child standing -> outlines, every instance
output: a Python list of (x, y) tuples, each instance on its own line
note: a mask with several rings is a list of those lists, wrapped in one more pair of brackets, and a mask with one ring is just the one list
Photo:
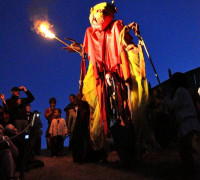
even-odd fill
[(52, 140), (51, 141), (52, 145), (51, 152), (51, 156), (58, 156), (62, 155), (64, 146), (64, 138), (67, 133), (67, 128), (65, 120), (62, 118), (61, 117), (61, 113), (62, 113), (61, 109), (55, 109), (54, 112), (54, 118), (51, 123), (49, 132)]

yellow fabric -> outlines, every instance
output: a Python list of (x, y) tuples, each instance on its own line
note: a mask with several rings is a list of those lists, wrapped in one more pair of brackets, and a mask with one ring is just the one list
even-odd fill
[[(132, 83), (131, 90), (130, 88), (131, 96), (131, 104), (133, 116), (133, 121), (136, 126), (138, 130), (137, 132), (141, 135), (141, 128), (145, 123), (141, 121), (144, 121), (144, 108), (147, 102), (148, 98), (148, 88), (147, 79), (142, 80), (141, 75), (140, 64), (139, 57), (141, 56), (139, 52), (139, 54), (135, 54), (135, 51), (131, 51), (126, 52), (128, 53), (129, 65)], [(105, 144), (105, 138), (104, 134), (103, 125), (100, 125), (100, 112), (97, 94), (96, 89), (96, 82), (93, 75), (93, 67), (91, 63), (89, 61), (89, 65), (87, 73), (83, 82), (83, 91), (82, 89), (83, 96), (83, 100), (87, 101), (90, 107), (90, 136), (93, 146), (93, 148), (97, 150), (102, 148)]]
[(87, 73), (83, 82), (83, 87), (82, 91), (83, 95), (83, 100), (87, 101), (90, 107), (90, 136), (93, 147), (93, 148), (97, 150), (103, 148), (105, 140), (104, 135), (104, 130), (102, 125), (100, 125), (100, 112), (97, 94), (96, 89), (96, 84), (95, 79), (93, 75), (93, 68), (92, 63), (89, 62), (89, 65)]
[[(126, 34), (129, 30), (128, 26), (125, 26), (121, 32), (120, 35), (120, 43), (122, 43), (126, 49), (128, 56), (129, 66), (132, 83), (131, 91), (131, 95), (132, 109), (134, 112), (135, 113), (139, 107), (140, 107), (142, 102), (142, 98), (144, 98), (145, 103), (145, 105), (148, 100), (148, 86), (146, 77), (145, 66), (144, 56), (141, 45), (139, 43), (138, 48), (133, 44), (130, 44), (128, 45), (125, 38), (126, 36)], [(126, 75), (126, 71), (124, 67), (122, 65), (122, 69), (125, 76), (125, 80), (127, 79)]]
[[(140, 140), (145, 135), (144, 131), (147, 130), (147, 123), (145, 117), (144, 118), (145, 112), (145, 107), (148, 100), (148, 86), (145, 71), (145, 63), (143, 54), (142, 49), (139, 44), (138, 49), (135, 45), (131, 44), (131, 45), (127, 46), (126, 55), (128, 55), (128, 64), (130, 71), (130, 75), (132, 83), (132, 86), (130, 86), (131, 102), (131, 108), (133, 120), (134, 125), (136, 130), (136, 134)], [(101, 149), (105, 146), (106, 142), (106, 138), (104, 134), (104, 129), (103, 124), (100, 124), (100, 112), (97, 94), (96, 88), (97, 90), (96, 83), (93, 73), (93, 68), (92, 63), (89, 62), (89, 65), (87, 73), (83, 82), (83, 87), (82, 91), (83, 95), (83, 100), (87, 101), (90, 107), (90, 136), (93, 147), (95, 150)], [(123, 71), (126, 72), (126, 66), (124, 66)], [(123, 40), (123, 36), (121, 36), (123, 43), (126, 40)], [(122, 57), (126, 57), (123, 53)], [(125, 30), (123, 31), (125, 36)]]
[(120, 37), (120, 41), (124, 47), (128, 55), (128, 59), (129, 63), (130, 73), (132, 84), (130, 90), (131, 101), (132, 119), (135, 130), (137, 145), (138, 143), (137, 150), (139, 154), (145, 149), (151, 149), (152, 146), (156, 146), (156, 145), (152, 131), (146, 119), (146, 106), (148, 102), (149, 95), (148, 90), (148, 85), (146, 77), (145, 65), (144, 56), (142, 48), (141, 42), (138, 43), (138, 47), (137, 47), (133, 44), (128, 44), (126, 40), (126, 33), (131, 29), (127, 27), (129, 26), (125, 26), (121, 32)]
[[(139, 113), (139, 109), (143, 109), (142, 108), (141, 106), (145, 106), (148, 100), (148, 85), (146, 77), (145, 66), (144, 55), (142, 49), (142, 47), (139, 43), (137, 48), (134, 44), (128, 44), (126, 41), (125, 36), (126, 38), (126, 34), (130, 29), (129, 30), (128, 26), (125, 26), (121, 32), (120, 35), (120, 41), (126, 50), (128, 57), (130, 73), (132, 84), (130, 91), (131, 91), (131, 107), (133, 115), (134, 116), (135, 115), (134, 119), (133, 120), (137, 118), (137, 114)], [(124, 68), (121, 69), (124, 71)], [(126, 80), (126, 75), (125, 78)]]
[(144, 114), (144, 113), (139, 111), (144, 108), (142, 107), (145, 106), (148, 100), (148, 88), (147, 79), (143, 77), (143, 81), (141, 75), (141, 71), (145, 71), (143, 70), (141, 70), (140, 63), (140, 58), (144, 57), (141, 51), (139, 54), (139, 56), (132, 51), (131, 50), (127, 52), (128, 54), (129, 63), (131, 78), (132, 82), (131, 91), (131, 99), (133, 115), (133, 121), (134, 121), (138, 118), (139, 114), (140, 113)]
[(138, 48), (138, 53), (133, 49), (128, 50), (127, 52), (129, 61), (129, 65), (132, 83), (131, 90), (131, 99), (132, 111), (133, 115), (132, 118), (135, 130), (137, 145), (137, 152), (139, 156), (144, 150), (149, 151), (155, 150), (158, 146), (153, 135), (152, 130), (147, 121), (146, 112), (146, 106), (148, 102), (149, 95), (148, 90), (148, 85), (146, 77), (145, 66), (144, 56), (141, 45), (139, 43)]

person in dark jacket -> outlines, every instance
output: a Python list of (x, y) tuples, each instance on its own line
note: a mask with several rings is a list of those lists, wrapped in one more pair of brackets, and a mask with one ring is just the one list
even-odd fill
[[(13, 87), (11, 90), (11, 94), (12, 94), (11, 98), (7, 99), (6, 102), (5, 106), (9, 114), (10, 122), (11, 123), (17, 128), (19, 132), (23, 131), (28, 125), (28, 122), (26, 112), (26, 105), (31, 103), (35, 98), (34, 97), (31, 93), (31, 92), (27, 90), (24, 86), (20, 86), (22, 87)], [(27, 96), (26, 98), (19, 98), (20, 94), (20, 91), (24, 91)]]

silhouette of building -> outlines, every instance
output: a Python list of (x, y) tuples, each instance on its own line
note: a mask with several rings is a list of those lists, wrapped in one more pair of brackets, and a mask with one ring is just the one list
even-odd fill
[[(199, 87), (200, 87), (200, 67), (199, 67), (197, 68), (196, 68), (192, 70), (188, 71), (184, 73), (186, 75), (188, 82), (190, 90), (191, 89), (197, 92)], [(172, 89), (170, 83), (170, 78), (173, 74), (170, 69), (168, 69), (169, 79), (161, 83), (160, 86), (163, 87), (165, 89), (166, 93), (170, 94), (172, 93)], [(153, 87), (152, 89), (158, 88), (159, 86), (158, 84), (157, 86)], [(148, 86), (151, 87), (151, 85)]]

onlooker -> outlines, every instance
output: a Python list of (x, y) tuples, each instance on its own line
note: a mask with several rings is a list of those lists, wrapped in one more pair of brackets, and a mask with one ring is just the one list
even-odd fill
[(9, 123), (9, 117), (8, 113), (5, 112), (3, 107), (1, 105), (0, 108), (0, 124), (4, 126)]
[(198, 96), (197, 105), (197, 115), (200, 122), (200, 96)]
[(49, 101), (50, 107), (45, 110), (45, 118), (46, 118), (48, 122), (48, 126), (46, 132), (47, 150), (48, 148), (50, 151), (51, 147), (51, 138), (49, 133), (49, 129), (51, 124), (51, 122), (54, 118), (54, 111), (56, 104), (56, 98), (53, 97), (49, 99)]
[(66, 113), (66, 123), (68, 130), (68, 135), (70, 136), (72, 134), (74, 127), (76, 119), (76, 108), (75, 110), (76, 104), (76, 96), (73, 94), (72, 93), (69, 97), (70, 102), (64, 109), (64, 110)]
[(6, 179), (14, 179), (14, 175), (15, 167), (14, 159), (13, 158), (18, 156), (19, 153), (17, 148), (8, 137), (3, 134), (3, 131), (4, 129), (2, 125), (0, 125), (0, 162), (1, 166), (0, 167), (0, 175), (3, 180), (4, 176), (5, 176)]
[(67, 129), (65, 120), (62, 118), (61, 117), (61, 109), (55, 109), (54, 111), (54, 115), (55, 119), (53, 119), (51, 124), (49, 132), (52, 138), (52, 143), (51, 154), (52, 156), (56, 155), (62, 155), (64, 146), (64, 137), (65, 137), (67, 133)]
[(36, 110), (33, 112), (31, 112), (31, 108), (30, 104), (27, 104), (26, 106), (26, 110), (27, 118), (28, 122), (32, 124), (31, 125), (29, 129), (30, 131), (30, 147), (33, 155), (39, 155), (41, 151), (41, 138), (42, 132), (40, 128), (42, 128), (42, 125), (40, 119), (40, 113)]
[[(11, 90), (11, 94), (12, 94), (11, 98), (7, 99), (6, 102), (5, 107), (7, 108), (9, 115), (10, 123), (12, 123), (17, 128), (19, 132), (23, 131), (28, 125), (28, 122), (26, 118), (26, 105), (30, 103), (34, 100), (34, 96), (32, 95), (30, 91), (29, 91), (23, 86), (19, 87), (13, 87)], [(24, 91), (27, 96), (27, 98), (19, 98), (20, 94), (20, 91)]]
[(197, 118), (196, 110), (195, 109), (190, 93), (188, 89), (189, 89), (187, 82), (187, 80), (184, 74), (178, 72), (173, 75), (171, 79), (172, 86), (174, 87), (175, 93), (173, 99), (169, 99), (168, 97), (165, 97), (164, 102), (169, 108), (173, 108), (175, 110), (176, 118), (176, 119), (179, 124), (179, 153), (182, 160), (184, 164), (188, 171), (193, 167), (194, 167), (193, 150), (193, 149), (197, 150), (193, 143), (192, 143), (194, 139), (193, 138), (196, 133), (200, 132), (200, 124)]
[(168, 111), (166, 113), (166, 109), (163, 103), (163, 99), (161, 91), (160, 92), (158, 88), (154, 88), (151, 92), (150, 90), (150, 96), (149, 103), (146, 109), (147, 111), (147, 113), (148, 121), (152, 129), (155, 136), (157, 142), (159, 147), (158, 150), (161, 148), (167, 148), (174, 140), (176, 136), (176, 122), (174, 121), (173, 114)]
[(0, 108), (0, 124), (2, 124), (4, 126), (9, 123), (9, 115), (5, 109), (4, 110), (6, 102), (5, 99), (5, 97), (3, 93), (0, 93), (0, 99), (1, 99), (4, 106), (4, 109), (1, 105)]
[(4, 130), (4, 134), (12, 139), (13, 144), (17, 147), (19, 152), (19, 156), (18, 157), (14, 159), (16, 164), (16, 168), (20, 173), (20, 177), (23, 178), (25, 169), (27, 168), (28, 164), (28, 163), (32, 157), (29, 148), (29, 140), (26, 140), (25, 137), (24, 133), (22, 134), (18, 133), (18, 130), (11, 124), (9, 124), (5, 126)]
[(15, 159), (17, 171), (21, 172), (20, 173), (20, 178), (23, 179), (24, 175), (24, 171), (28, 171), (33, 168), (38, 167), (43, 167), (44, 165), (44, 163), (43, 162), (39, 160), (35, 160), (34, 157), (33, 157), (29, 147), (29, 137), (27, 140), (26, 135), (20, 135), (17, 131), (17, 130), (12, 124), (8, 124), (4, 129), (4, 134), (8, 136), (13, 138), (11, 139), (13, 143), (18, 148), (19, 152), (19, 156)]
[(32, 105), (28, 104), (26, 106), (26, 118), (30, 124), (30, 122), (31, 122), (33, 117), (33, 113), (31, 111), (31, 106)]
[(77, 119), (72, 133), (70, 137), (70, 144), (69, 144), (71, 151), (72, 149), (73, 161), (76, 162), (93, 161), (94, 161), (95, 155), (90, 143), (89, 126), (89, 118), (90, 112), (88, 103), (85, 101), (81, 100), (82, 96), (81, 94), (77, 94), (76, 99), (77, 103), (76, 107), (78, 107), (77, 112)]
[(41, 127), (42, 129), (42, 124), (40, 118), (40, 113), (36, 110), (33, 112), (34, 116), (34, 121), (31, 125), (30, 129), (30, 133), (31, 147), (32, 150), (35, 155), (40, 155), (41, 151), (41, 138), (42, 132)]

